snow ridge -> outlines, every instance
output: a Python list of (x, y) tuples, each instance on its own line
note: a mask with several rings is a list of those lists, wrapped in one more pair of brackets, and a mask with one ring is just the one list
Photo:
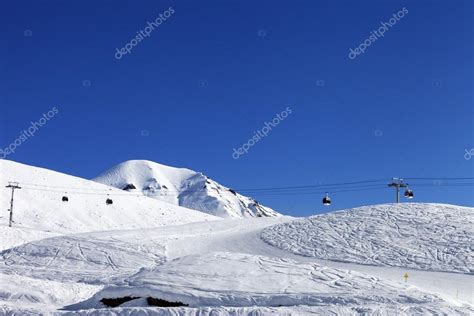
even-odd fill
[(259, 217), (280, 216), (277, 212), (260, 204), (254, 199), (241, 195), (233, 190), (223, 186), (201, 173), (187, 169), (170, 167), (146, 160), (131, 160), (122, 163), (104, 172), (92, 180), (97, 182), (135, 193), (142, 194), (149, 197), (217, 216), (234, 218), (247, 217)]

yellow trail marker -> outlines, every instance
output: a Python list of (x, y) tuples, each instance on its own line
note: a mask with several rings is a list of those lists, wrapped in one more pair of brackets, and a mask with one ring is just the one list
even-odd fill
[(405, 283), (407, 283), (407, 280), (409, 276), (407, 272), (405, 272), (405, 274), (403, 276), (405, 280)]

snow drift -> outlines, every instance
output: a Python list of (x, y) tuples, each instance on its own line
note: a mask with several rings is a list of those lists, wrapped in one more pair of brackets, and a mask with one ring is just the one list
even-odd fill
[(299, 255), (331, 260), (373, 265), (397, 266), (423, 270), (429, 270), (466, 273), (474, 273), (473, 260), (472, 237), (474, 233), (474, 208), (438, 204), (404, 203), (361, 207), (344, 211), (321, 215), (272, 226), (262, 231), (261, 238), (270, 244)]
[(233, 190), (223, 186), (199, 172), (183, 168), (175, 168), (144, 160), (130, 160), (122, 163), (104, 172), (93, 180), (110, 186), (135, 193), (142, 194), (149, 197), (221, 217), (253, 217), (278, 216), (279, 214), (273, 210), (260, 204), (256, 200), (241, 195)]

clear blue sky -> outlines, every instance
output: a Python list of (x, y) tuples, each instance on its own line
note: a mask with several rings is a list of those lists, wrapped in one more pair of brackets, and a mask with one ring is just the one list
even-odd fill
[[(0, 12), (2, 33), (0, 45), (0, 104), (1, 108), (0, 147), (5, 147), (55, 105), (60, 112), (6, 158), (12, 160), (89, 178), (116, 164), (129, 159), (144, 159), (201, 171), (225, 185), (236, 188), (272, 187), (341, 182), (393, 177), (473, 177), (474, 159), (464, 160), (465, 149), (473, 149), (473, 5), (471, 0), (420, 1), (141, 1), (15, 1), (3, 2)], [(261, 202), (287, 214), (307, 215), (322, 212), (321, 195), (268, 196), (252, 194)], [(443, 187), (415, 188), (416, 201), (442, 202), (474, 206), (473, 187)], [(393, 201), (393, 191), (383, 190), (334, 194), (330, 210)], [(291, 114), (237, 161), (232, 158), (233, 148), (237, 148), (288, 106), (293, 110)], [(348, 53), (403, 7), (407, 7), (407, 14), (354, 60), (348, 59)], [(117, 48), (121, 48), (170, 6), (175, 12), (119, 61), (114, 56)]]

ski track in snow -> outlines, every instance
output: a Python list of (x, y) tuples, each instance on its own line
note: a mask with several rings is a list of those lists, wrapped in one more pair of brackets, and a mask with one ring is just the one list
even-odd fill
[[(427, 310), (435, 308), (449, 312), (459, 312), (463, 310), (446, 306), (441, 299), (396, 282), (381, 280), (372, 276), (347, 270), (336, 269), (313, 263), (299, 263), (293, 260), (284, 258), (271, 258), (257, 255), (223, 252), (216, 252), (183, 257), (170, 261), (159, 267), (148, 269), (142, 269), (136, 274), (115, 285), (108, 286), (86, 301), (66, 307), (66, 309), (78, 310), (103, 308), (100, 299), (126, 296), (139, 298), (156, 297), (171, 301), (179, 301), (195, 308), (202, 306), (217, 307), (280, 306), (296, 306), (300, 305), (317, 306), (325, 306), (329, 309), (336, 306), (360, 306), (371, 305), (380, 309), (384, 306), (398, 306), (402, 308), (417, 308), (421, 310)], [(127, 307), (141, 307), (144, 300), (137, 299), (128, 302)]]
[[(1, 160), (0, 183), (12, 180), (41, 184), (43, 187), (25, 186), (15, 194), (14, 228), (5, 227), (8, 213), (0, 214), (0, 304), (0, 315), (29, 315), (48, 314), (83, 315), (262, 315), (270, 314), (315, 315), (354, 315), (364, 313), (385, 315), (426, 314), (466, 315), (474, 313), (472, 263), (472, 208), (424, 204), (382, 205), (298, 220), (288, 217), (251, 218), (222, 220), (206, 214), (105, 186), (101, 184), (51, 171)], [(125, 303), (119, 308), (107, 309), (98, 302), (101, 296), (130, 294), (155, 296), (187, 302), (191, 307), (161, 308), (148, 308), (144, 297)], [(0, 208), (7, 209), (10, 191), (0, 187)], [(213, 189), (210, 181), (211, 192), (219, 195), (228, 207), (233, 193)], [(115, 194), (113, 206), (104, 203), (107, 193)], [(72, 192), (64, 193), (61, 186), (77, 188)], [(60, 202), (63, 194), (69, 195), (69, 203)], [(402, 277), (407, 271), (410, 277), (405, 284)]]
[(474, 208), (432, 204), (408, 204), (398, 205), (394, 204), (359, 208), (317, 216), (267, 228), (262, 233), (263, 240), (279, 248), (299, 255), (323, 259), (372, 265), (396, 266), (424, 270), (466, 273), (474, 273), (472, 242), (474, 231)]
[[(76, 279), (78, 288), (84, 287), (77, 295), (77, 299), (49, 300), (41, 299), (36, 304), (25, 298), (14, 300), (24, 307), (23, 314), (48, 307), (52, 310), (83, 301), (82, 308), (90, 307), (91, 302), (97, 304), (97, 300), (88, 302), (89, 286), (96, 286), (97, 295), (116, 292), (108, 290), (104, 293), (99, 290), (108, 284), (115, 284), (120, 294), (145, 294), (136, 287), (126, 288), (131, 279), (137, 285), (151, 283), (137, 275), (149, 273), (147, 277), (162, 284), (168, 284), (167, 290), (150, 288), (151, 293), (174, 300), (184, 293), (190, 294), (183, 297), (197, 304), (207, 303), (211, 307), (148, 308), (140, 305), (140, 300), (112, 311), (126, 315), (137, 313), (163, 315), (177, 315), (185, 312), (191, 315), (209, 315), (210, 311), (240, 315), (263, 312), (318, 314), (322, 312), (338, 314), (376, 313), (403, 312), (407, 314), (442, 312), (449, 314), (467, 315), (472, 311), (472, 276), (465, 274), (422, 271), (409, 271), (411, 276), (407, 292), (403, 291), (402, 275), (405, 270), (391, 267), (362, 266), (358, 264), (328, 261), (296, 255), (274, 247), (259, 238), (264, 228), (291, 222), (293, 218), (281, 217), (279, 218), (226, 220), (209, 223), (201, 222), (175, 226), (165, 226), (158, 229), (126, 230), (110, 231), (63, 236), (45, 239), (4, 251), (0, 255), (11, 258), (8, 264), (0, 266), (0, 275), (10, 279), (19, 274), (24, 278), (64, 284)], [(298, 293), (311, 279), (312, 271), (318, 271), (320, 277), (326, 278), (333, 289), (346, 289), (346, 294), (342, 291), (327, 292), (329, 296), (319, 293), (304, 297), (303, 293), (321, 288), (316, 285), (306, 286), (305, 291)], [(280, 297), (282, 302), (299, 305), (291, 307), (249, 306), (257, 303), (270, 304), (270, 297)], [(240, 283), (257, 282), (261, 288), (245, 286), (240, 292), (228, 278), (240, 273)], [(349, 283), (341, 282), (341, 276), (348, 276), (349, 271), (360, 271), (365, 276)], [(364, 283), (364, 278), (372, 278), (382, 286), (371, 292)], [(105, 256), (104, 251), (120, 263), (118, 271), (113, 269)], [(79, 311), (80, 307), (73, 312), (82, 315), (100, 314), (101, 309)], [(56, 258), (49, 267), (42, 267), (36, 261), (39, 252), (42, 262), (49, 262), (52, 258)], [(223, 277), (211, 274), (220, 267), (225, 267)], [(5, 301), (4, 310), (13, 311), (10, 300)], [(215, 255), (216, 251), (228, 257), (227, 263)], [(214, 306), (223, 303), (223, 296), (231, 306)], [(355, 302), (353, 292), (363, 293)], [(400, 301), (400, 295), (416, 301)], [(274, 280), (280, 281), (278, 287), (271, 289)], [(181, 284), (176, 281), (177, 273), (181, 273)], [(346, 304), (334, 304), (333, 297)], [(324, 276), (325, 269), (330, 272), (329, 276)], [(415, 290), (420, 289), (426, 294), (421, 294)], [(390, 287), (399, 289), (391, 292)], [(259, 271), (255, 276), (251, 271)], [(57, 249), (62, 249), (57, 256)]]
[(104, 284), (115, 278), (126, 276), (136, 271), (138, 267), (143, 267), (159, 265), (166, 261), (164, 246), (146, 241), (142, 244), (144, 237), (138, 239), (134, 236), (128, 236), (132, 240), (121, 240), (111, 237), (90, 239), (89, 236), (75, 235), (77, 236), (65, 236), (50, 238), (32, 242), (6, 250), (0, 253), (0, 272), (7, 274), (13, 274), (21, 270), (23, 276), (55, 281), (71, 281), (93, 284)]

